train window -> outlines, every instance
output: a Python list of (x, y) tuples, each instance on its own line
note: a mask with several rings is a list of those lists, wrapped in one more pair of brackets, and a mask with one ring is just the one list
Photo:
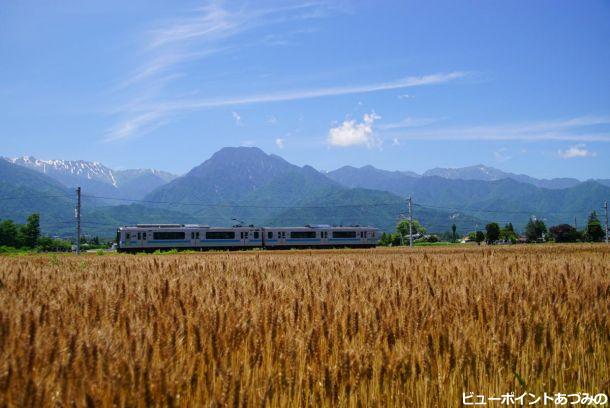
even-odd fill
[(145, 231), (143, 234), (143, 240), (147, 240), (147, 234)]
[(181, 231), (162, 231), (158, 232), (153, 232), (153, 239), (156, 240), (184, 240), (186, 235), (185, 232)]
[(333, 231), (332, 235), (334, 239), (335, 238), (356, 238), (356, 231)]
[(316, 232), (314, 231), (291, 231), (290, 234), (290, 238), (294, 239), (307, 238), (316, 238)]
[(273, 232), (271, 231), (269, 231), (267, 235), (268, 237), (268, 239), (272, 239), (273, 237)]
[(131, 237), (131, 234), (130, 233), (126, 233), (126, 238), (128, 241)]
[(233, 231), (208, 231), (210, 232), (206, 232), (206, 239), (235, 239), (235, 232)]
[(253, 238), (255, 239), (259, 239), (259, 232), (257, 231), (256, 230), (253, 234)]
[(195, 234), (195, 238), (198, 239), (200, 238), (200, 232), (196, 232)]
[(245, 232), (244, 234), (244, 238), (247, 239), (249, 239), (249, 232)]
[(137, 239), (140, 240), (141, 240), (141, 234), (139, 231), (137, 234)]

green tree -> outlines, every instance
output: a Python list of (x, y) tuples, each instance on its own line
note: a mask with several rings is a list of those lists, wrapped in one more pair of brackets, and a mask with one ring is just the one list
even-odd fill
[(38, 213), (35, 213), (30, 215), (27, 219), (27, 223), (21, 228), (21, 234), (23, 238), (23, 245), (32, 248), (36, 247), (38, 240), (40, 236), (40, 217)]
[(384, 246), (390, 246), (392, 242), (391, 235), (393, 234), (390, 234), (383, 232), (380, 238), (379, 245)]
[[(403, 220), (399, 222), (396, 228), (398, 234), (404, 237), (409, 237), (409, 220)], [(412, 231), (412, 235), (421, 234), (425, 234), (426, 230), (417, 220), (413, 220)]]
[(18, 245), (18, 226), (11, 220), (5, 220), (0, 223), (0, 246), (17, 247)]
[(528, 242), (537, 242), (544, 239), (544, 236), (547, 232), (547, 228), (545, 224), (542, 220), (530, 219), (526, 227), (525, 232), (526, 238)]
[(70, 250), (71, 246), (69, 242), (59, 239), (55, 239), (48, 237), (42, 237), (38, 238), (38, 250), (47, 252), (54, 251), (59, 251), (66, 252)]
[(478, 246), (479, 244), (485, 240), (485, 236), (483, 232), (481, 231), (476, 231), (475, 236), (475, 240)]
[(456, 240), (456, 231), (457, 229), (456, 224), (452, 224), (451, 231), (452, 229), (452, 242), (455, 242)]
[(401, 244), (401, 240), (399, 234), (395, 233), (394, 234), (390, 233), (383, 233), (381, 238), (380, 239), (380, 245), (383, 246), (400, 246)]
[(596, 211), (592, 211), (592, 212), (589, 216), (587, 226), (585, 233), (585, 237), (587, 241), (592, 242), (600, 242), (605, 237), (605, 233), (601, 225), (601, 223), (597, 215)]
[(560, 225), (552, 226), (549, 231), (554, 240), (559, 243), (566, 242), (576, 242), (581, 239), (581, 234), (572, 226), (568, 224), (558, 224)]
[(498, 224), (494, 222), (493, 222), (486, 225), (486, 242), (489, 244), (493, 244), (500, 239), (500, 228)]
[(516, 243), (517, 238), (517, 234), (514, 230), (512, 223), (508, 222), (505, 226), (500, 232), (500, 239), (503, 241), (507, 242)]

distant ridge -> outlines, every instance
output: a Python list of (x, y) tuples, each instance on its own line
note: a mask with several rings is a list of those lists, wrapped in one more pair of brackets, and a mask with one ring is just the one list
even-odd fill
[(582, 181), (572, 178), (537, 179), (523, 174), (516, 174), (507, 172), (491, 167), (480, 164), (476, 165), (459, 168), (434, 168), (423, 173), (423, 177), (436, 176), (451, 179), (494, 181), (504, 179), (510, 179), (534, 185), (538, 187), (553, 189), (560, 189), (573, 187)]

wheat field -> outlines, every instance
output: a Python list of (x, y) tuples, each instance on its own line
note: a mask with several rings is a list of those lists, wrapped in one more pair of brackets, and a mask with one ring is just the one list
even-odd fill
[(602, 245), (543, 246), (297, 251), (264, 251), (163, 255), (85, 255), (0, 257), (0, 406), (379, 406), (446, 407), (461, 406), (463, 392), (491, 395), (509, 392), (610, 392), (610, 247)]

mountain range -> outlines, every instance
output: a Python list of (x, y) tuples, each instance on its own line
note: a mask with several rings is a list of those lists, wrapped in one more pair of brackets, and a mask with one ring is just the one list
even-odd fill
[(320, 172), (310, 166), (297, 166), (276, 155), (268, 154), (255, 147), (222, 148), (201, 164), (180, 177), (157, 170), (113, 170), (97, 162), (54, 160), (41, 160), (30, 157), (0, 160), (0, 219), (10, 218), (22, 223), (31, 212), (40, 212), (43, 231), (48, 234), (71, 235), (74, 228), (74, 186), (79, 185), (83, 191), (83, 230), (90, 235), (112, 236), (117, 226), (144, 222), (199, 223), (214, 225), (230, 225), (241, 222), (259, 225), (303, 225), (308, 224), (373, 225), (390, 232), (407, 211), (406, 197), (413, 197), (414, 217), (432, 232), (448, 231), (455, 222), (460, 232), (467, 232), (490, 221), (513, 222), (517, 228), (522, 228), (530, 217), (544, 218), (548, 224), (574, 221), (575, 216), (583, 222), (591, 210), (599, 210), (602, 202), (610, 197), (610, 180), (541, 179), (510, 173), (480, 165), (457, 169), (432, 169), (420, 175), (412, 172), (382, 170), (369, 166), (358, 168), (348, 166), (326, 173)]
[(16, 158), (5, 158), (8, 162), (29, 168), (47, 175), (67, 187), (74, 187), (79, 186), (90, 195), (118, 198), (140, 199), (156, 188), (178, 177), (167, 172), (151, 169), (113, 170), (100, 163), (80, 160), (42, 160), (29, 156), (24, 156)]
[[(496, 181), (505, 179), (509, 179), (547, 189), (563, 189), (573, 187), (581, 183), (579, 179), (571, 178), (538, 179), (527, 175), (507, 172), (487, 166), (479, 164), (476, 165), (458, 168), (434, 168), (426, 171), (420, 175), (414, 172), (406, 171), (391, 171), (378, 169), (370, 165), (358, 168), (350, 166), (345, 166), (326, 174), (331, 178), (347, 186), (358, 186), (365, 182), (375, 183), (380, 181), (384, 183), (398, 183), (402, 180), (410, 178), (431, 177), (435, 176), (447, 179), (456, 180)], [(599, 183), (610, 187), (610, 179), (595, 179)]]

